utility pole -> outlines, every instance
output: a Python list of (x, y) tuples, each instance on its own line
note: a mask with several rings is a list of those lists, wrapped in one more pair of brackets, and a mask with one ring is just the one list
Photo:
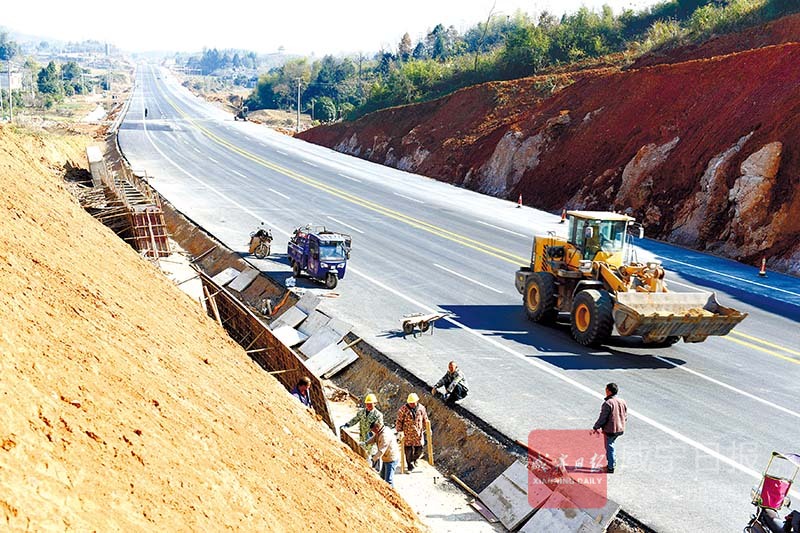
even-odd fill
[(297, 85), (297, 120), (296, 131), (299, 132), (300, 130), (300, 99), (301, 95), (300, 90), (300, 86), (302, 78), (298, 77), (297, 80), (298, 84)]
[(12, 91), (11, 68), (11, 61), (9, 57), (7, 61), (8, 75), (9, 97), (9, 121), (13, 123), (13, 102)]

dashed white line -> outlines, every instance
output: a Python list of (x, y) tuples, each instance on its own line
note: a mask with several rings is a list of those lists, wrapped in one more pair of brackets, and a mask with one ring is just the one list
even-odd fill
[(231, 172), (243, 178), (248, 179), (249, 177), (243, 174), (242, 173), (235, 170), (231, 170)]
[(318, 168), (318, 165), (317, 165), (306, 160), (302, 160), (302, 162), (308, 165), (313, 167)]
[(365, 232), (353, 226), (343, 222), (331, 216), (328, 216), (329, 219), (334, 221), (335, 222), (351, 229), (352, 230), (357, 232), (361, 234), (365, 234), (363, 233)]
[(272, 188), (269, 188), (269, 190), (278, 195), (286, 199), (286, 200), (290, 200), (290, 197)]
[(499, 294), (503, 294), (503, 292), (482, 283), (478, 281), (463, 275), (457, 272), (447, 268), (438, 264), (432, 264), (436, 267), (449, 273), (473, 283), (490, 290), (495, 292)]
[(477, 222), (483, 225), (515, 235), (522, 237), (528, 237), (528, 235), (526, 235), (510, 230), (482, 221), (478, 220)]
[(359, 179), (340, 173), (336, 174), (339, 176), (355, 182), (361, 183), (362, 181)]
[(425, 202), (396, 192), (392, 193), (395, 195), (409, 200), (415, 202), (422, 204), (426, 203)]
[[(288, 155), (287, 153), (280, 150), (274, 150), (278, 153), (285, 156), (289, 156)], [(264, 145), (264, 146), (269, 147), (268, 145)]]
[(216, 160), (210, 157), (207, 158), (212, 162), (216, 164), (218, 164), (220, 163)]
[(198, 153), (202, 153), (197, 147), (193, 147), (193, 150), (197, 152)]

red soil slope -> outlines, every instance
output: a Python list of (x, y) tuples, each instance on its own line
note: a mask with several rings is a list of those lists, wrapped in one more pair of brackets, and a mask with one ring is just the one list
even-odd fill
[[(537, 77), (471, 87), (434, 102), (380, 111), (356, 121), (311, 129), (299, 137), (390, 166), (394, 166), (512, 200), (521, 192), (527, 204), (558, 213), (562, 207), (612, 209), (629, 212), (645, 223), (649, 235), (755, 264), (766, 254), (769, 267), (800, 274), (800, 116), (800, 43), (789, 43), (726, 55), (621, 72), (608, 69), (575, 74), (575, 82), (546, 99), (535, 96), (554, 79)], [(794, 16), (782, 20), (791, 26), (799, 22)]]
[(78, 207), (60, 183), (66, 162), (82, 162), (87, 139), (18, 132), (12, 126), (0, 126), (0, 433), (0, 529), (7, 531), (326, 531), (417, 531), (424, 528), (397, 494), (296, 401), (275, 379), (261, 370), (199, 306), (113, 234)]

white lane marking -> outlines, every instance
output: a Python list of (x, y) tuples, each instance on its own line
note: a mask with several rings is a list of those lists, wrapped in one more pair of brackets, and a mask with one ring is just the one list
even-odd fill
[(231, 169), (231, 172), (243, 178), (248, 179), (249, 177), (243, 174), (242, 173), (235, 170)]
[(364, 235), (364, 231), (363, 231), (337, 219), (331, 216), (328, 216), (329, 219), (334, 221), (335, 222), (351, 229), (352, 230)]
[(272, 188), (269, 188), (269, 190), (278, 195), (286, 199), (286, 200), (290, 200), (290, 197), (284, 194), (279, 192)]
[[(285, 156), (289, 156), (288, 155), (287, 153), (280, 150), (274, 150), (278, 153)], [(263, 145), (266, 147), (271, 147), (268, 145)]]
[[(597, 399), (604, 399), (603, 395), (537, 360), (530, 358), (490, 337), (485, 336), (450, 317), (445, 316), (444, 320), (490, 344), (530, 364), (539, 369)], [(756, 479), (761, 479), (761, 473), (744, 466), (696, 441), (677, 432), (634, 410), (629, 409), (628, 413), (634, 417), (678, 440)], [(148, 135), (148, 139), (157, 151), (169, 162), (192, 179), (196, 181), (243, 211), (275, 228), (276, 232), (289, 236), (289, 232), (284, 231), (249, 209), (230, 198), (223, 193), (194, 176), (178, 165), (163, 153)], [(357, 275), (417, 307), (432, 313), (436, 310), (392, 288), (351, 266), (350, 272)]]
[(400, 197), (422, 204), (426, 203), (425, 202), (396, 192), (393, 193), (393, 194)]
[(318, 165), (315, 164), (303, 159), (302, 162), (308, 165), (313, 167), (318, 168)]
[(339, 176), (355, 182), (361, 183), (362, 182), (361, 180), (344, 174), (338, 173), (337, 175)]
[(488, 223), (483, 221), (477, 220), (477, 222), (483, 225), (509, 233), (515, 235), (522, 237), (528, 237), (528, 235), (526, 235), (513, 231), (497, 226)]
[(667, 359), (657, 356), (653, 356), (657, 359), (674, 367), (706, 380), (729, 390), (779, 410), (787, 414), (800, 418), (800, 413), (791, 410), (759, 397), (715, 379), (698, 372), (672, 362)]
[(495, 292), (499, 294), (503, 294), (502, 291), (498, 290), (466, 276), (438, 264), (432, 264), (436, 267), (449, 273), (471, 282), (478, 285)]
[[(442, 319), (471, 334), (503, 351), (528, 363), (548, 374), (588, 394), (597, 399), (604, 399), (603, 394), (563, 374), (538, 360), (530, 358), (510, 347), (506, 346), (495, 339), (474, 330), (450, 317), (446, 316)], [(628, 414), (680, 441), (756, 479), (761, 479), (761, 473), (743, 465), (712, 449), (674, 430), (635, 410), (628, 409)], [(349, 270), (400, 298), (409, 302), (418, 307), (431, 313), (438, 311), (394, 289), (354, 268)]]
[(193, 150), (197, 152), (198, 153), (202, 153), (197, 147), (193, 147)]
[(794, 296), (800, 297), (800, 294), (776, 287), (771, 286), (735, 276), (723, 273), (716, 270), (709, 269), (702, 267), (657, 255), (662, 261), (670, 261), (675, 263), (693, 268), (714, 274), (716, 274), (739, 281), (765, 288), (785, 293)]
[(212, 162), (216, 164), (219, 164), (218, 161), (210, 157), (207, 158)]

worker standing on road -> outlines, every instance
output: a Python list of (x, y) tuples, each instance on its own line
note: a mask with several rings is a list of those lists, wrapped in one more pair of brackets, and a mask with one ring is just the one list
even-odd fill
[(295, 387), (290, 393), (295, 397), (304, 405), (309, 408), (311, 408), (310, 387), (311, 381), (309, 377), (303, 376), (297, 383)]
[(615, 383), (609, 383), (606, 387), (605, 392), (606, 396), (598, 418), (593, 427), (592, 433), (597, 433), (602, 431), (605, 441), (605, 447), (608, 466), (607, 473), (614, 473), (616, 464), (615, 449), (615, 440), (624, 433), (625, 427), (627, 420), (627, 406), (625, 400), (617, 396), (618, 392), (618, 385)]
[(431, 392), (434, 396), (437, 395), (437, 389), (442, 386), (447, 390), (443, 396), (443, 400), (447, 405), (451, 405), (467, 396), (468, 390), (467, 382), (465, 378), (454, 361), (450, 361), (448, 367), (448, 371), (432, 388)]
[(407, 396), (407, 403), (402, 406), (398, 411), (396, 425), (396, 430), (404, 434), (403, 444), (407, 467), (409, 472), (413, 471), (416, 466), (416, 461), (421, 457), (425, 443), (425, 430), (428, 419), (427, 413), (425, 407), (419, 403), (419, 398), (417, 394), (412, 392)]
[[(340, 427), (341, 431), (357, 423), (359, 424), (359, 441), (363, 443), (368, 440), (371, 426), (378, 421), (382, 423), (384, 418), (382, 412), (378, 410), (375, 406), (377, 402), (377, 398), (375, 394), (369, 393), (364, 400), (365, 407), (360, 409), (352, 419)], [(367, 446), (367, 454), (371, 457), (374, 446)], [(376, 469), (380, 469), (380, 465), (373, 465)]]
[(381, 477), (393, 487), (393, 482), (394, 474), (400, 458), (400, 452), (395, 431), (391, 428), (384, 425), (382, 421), (377, 421), (371, 425), (372, 437), (365, 443), (369, 446), (375, 445), (376, 451), (370, 457), (373, 464), (382, 462)]

